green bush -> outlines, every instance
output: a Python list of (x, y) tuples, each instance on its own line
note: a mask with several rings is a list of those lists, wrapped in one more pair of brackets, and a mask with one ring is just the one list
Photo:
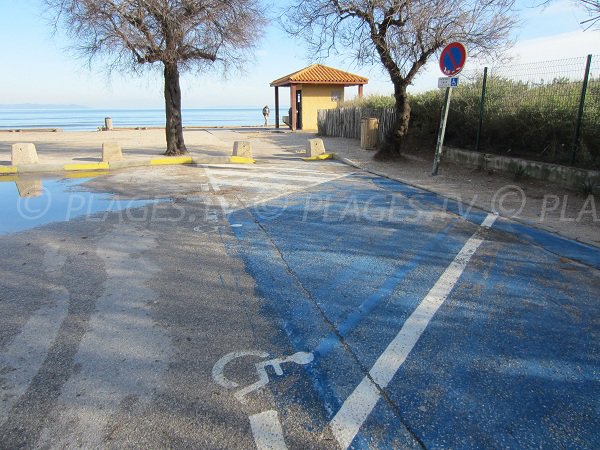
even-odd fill
[[(516, 81), (499, 77), (489, 77), (487, 85), (480, 147), (481, 151), (539, 160), (561, 164), (570, 163), (582, 82), (561, 78), (548, 81), (530, 82)], [(480, 77), (470, 82), (463, 81), (459, 87), (453, 90), (446, 131), (445, 144), (470, 149), (475, 148), (479, 120), (480, 100), (483, 79)], [(600, 77), (589, 80), (576, 162), (579, 167), (600, 169)], [(410, 95), (411, 117), (409, 132), (411, 140), (429, 143), (437, 136), (444, 94), (441, 89)], [(341, 107), (377, 111), (394, 107), (394, 96), (374, 95), (341, 103)]]

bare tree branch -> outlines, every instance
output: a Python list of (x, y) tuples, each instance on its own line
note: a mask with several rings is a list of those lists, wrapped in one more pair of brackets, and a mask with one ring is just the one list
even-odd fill
[(218, 62), (222, 67), (239, 66), (245, 61), (261, 36), (262, 29), (266, 22), (260, 0), (43, 0), (53, 13), (51, 23), (55, 29), (62, 25), (75, 42), (75, 47), (79, 53), (89, 58), (104, 57), (109, 61), (109, 70), (134, 71), (160, 63), (164, 68), (165, 88), (167, 154), (179, 154), (187, 152), (183, 139), (181, 116), (181, 92), (179, 84), (180, 72), (184, 70), (202, 70)]
[[(586, 10), (590, 18), (581, 22), (582, 25), (586, 25), (585, 30), (593, 29), (600, 30), (600, 0), (573, 0), (573, 3), (580, 5)], [(544, 0), (534, 5), (534, 7), (540, 7), (545, 8), (552, 4), (554, 0)]]
[(578, 0), (584, 7), (587, 11), (591, 18), (580, 22), (588, 27), (585, 29), (595, 28), (600, 30), (600, 0)]
[(516, 0), (299, 0), (282, 20), (285, 30), (292, 35), (303, 37), (308, 44), (310, 53), (321, 59), (334, 51), (340, 54), (351, 55), (359, 65), (380, 64), (387, 71), (393, 84), (396, 103), (397, 122), (393, 136), (388, 139), (395, 151), (400, 151), (400, 145), (408, 130), (410, 111), (406, 89), (431, 57), (451, 41), (459, 41), (465, 44), (471, 54), (493, 54), (509, 45), (509, 35), (516, 22), (512, 9)]

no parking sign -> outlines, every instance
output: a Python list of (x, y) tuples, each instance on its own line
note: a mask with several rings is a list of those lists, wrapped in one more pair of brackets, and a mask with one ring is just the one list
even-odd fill
[(447, 76), (453, 76), (459, 73), (463, 68), (467, 58), (467, 53), (466, 48), (461, 42), (454, 42), (447, 45), (443, 50), (440, 57), (440, 70)]
[(447, 78), (440, 78), (438, 81), (438, 87), (446, 89), (444, 105), (440, 122), (432, 172), (432, 175), (437, 175), (439, 165), (441, 158), (443, 144), (449, 107), (452, 88), (457, 87), (459, 79), (454, 76), (461, 72), (465, 64), (467, 57), (466, 47), (461, 42), (452, 42), (444, 48), (440, 56), (440, 69)]

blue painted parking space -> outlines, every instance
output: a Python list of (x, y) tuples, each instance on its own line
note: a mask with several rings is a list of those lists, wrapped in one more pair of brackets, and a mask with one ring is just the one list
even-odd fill
[[(375, 406), (343, 416), (355, 420), (358, 432), (340, 431), (353, 448), (401, 448), (418, 447), (471, 448), (492, 447), (515, 448), (597, 448), (600, 444), (600, 304), (600, 250), (498, 217), (490, 228), (481, 226), (491, 215), (424, 191), (379, 177), (354, 174), (301, 192), (276, 198), (259, 207), (236, 211), (229, 216), (247, 271), (255, 278), (259, 295), (265, 299), (265, 312), (280, 329), (277, 339), (282, 352), (313, 352), (314, 362), (292, 369), (302, 374), (302, 387), (275, 383), (269, 388), (275, 392), (285, 429), (285, 414), (292, 404), (301, 404), (312, 416), (304, 426), (326, 431), (361, 385), (375, 384)], [(433, 311), (388, 385), (378, 386), (376, 368), (401, 331), (420, 320), (419, 309), (425, 297), (435, 297), (453, 265), (462, 264), (454, 282)], [(471, 245), (473, 251), (465, 258), (456, 257)]]

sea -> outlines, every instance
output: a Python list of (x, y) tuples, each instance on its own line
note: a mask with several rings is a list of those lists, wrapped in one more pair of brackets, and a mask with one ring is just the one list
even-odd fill
[[(111, 117), (114, 127), (165, 127), (165, 114), (164, 109), (106, 109), (72, 108), (4, 108), (0, 106), (0, 130), (15, 129), (46, 128), (59, 128), (65, 131), (95, 131), (104, 125), (106, 117)], [(183, 125), (188, 127), (199, 126), (213, 127), (222, 126), (259, 126), (265, 123), (261, 112), (264, 105), (259, 107), (182, 109)], [(270, 106), (271, 111), (270, 122), (274, 121), (274, 108)], [(285, 110), (280, 109), (281, 113)]]

